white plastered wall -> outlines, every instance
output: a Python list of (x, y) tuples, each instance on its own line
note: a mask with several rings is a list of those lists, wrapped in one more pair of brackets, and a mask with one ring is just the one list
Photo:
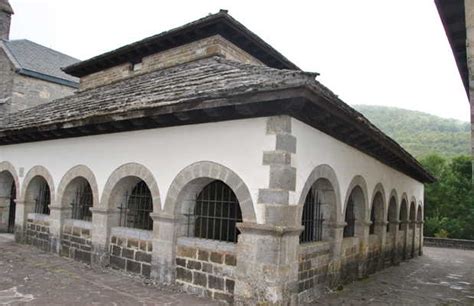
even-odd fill
[[(369, 203), (372, 199), (375, 186), (379, 183), (383, 185), (385, 193), (385, 200), (389, 201), (390, 192), (393, 188), (397, 191), (398, 199), (400, 203), (402, 193), (406, 193), (409, 200), (414, 196), (418, 202), (423, 202), (424, 187), (422, 183), (400, 172), (389, 167), (375, 159), (363, 153), (296, 119), (292, 119), (292, 134), (296, 136), (297, 140), (297, 147), (294, 165), (297, 169), (296, 190), (293, 196), (293, 203), (297, 203), (303, 188), (310, 174), (317, 165), (326, 164), (333, 168), (337, 176), (339, 184), (341, 197), (341, 201), (344, 202), (350, 184), (353, 178), (357, 175), (361, 176), (366, 180)], [(345, 203), (341, 203), (342, 210), (344, 210)]]
[(21, 189), (24, 176), (35, 165), (42, 165), (51, 173), (56, 189), (67, 170), (81, 164), (90, 168), (96, 177), (100, 199), (103, 188), (112, 172), (121, 165), (132, 162), (142, 164), (152, 172), (159, 187), (162, 205), (164, 205), (168, 189), (173, 180), (182, 169), (196, 162), (203, 161), (213, 161), (231, 169), (242, 179), (249, 189), (254, 205), (257, 201), (258, 188), (268, 188), (268, 167), (262, 165), (262, 152), (274, 149), (275, 143), (275, 135), (266, 135), (266, 118), (239, 120), (136, 131), (29, 143), (4, 146), (0, 146), (0, 160), (12, 162), (18, 173), (20, 168), (24, 168), (24, 175), (20, 179)]

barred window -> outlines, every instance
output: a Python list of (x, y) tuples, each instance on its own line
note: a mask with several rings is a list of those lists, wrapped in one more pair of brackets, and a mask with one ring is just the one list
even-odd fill
[(242, 215), (239, 203), (236, 196), (230, 187), (223, 182), (216, 180), (204, 187), (197, 197), (194, 209), (194, 215), (195, 219), (194, 226), (194, 236), (200, 238), (217, 240), (237, 243), (237, 237), (240, 233), (235, 224), (242, 221)]
[(407, 220), (407, 205), (405, 200), (403, 200), (401, 206), (399, 216), (400, 223), (399, 224), (399, 230), (403, 230), (403, 225)]
[(93, 204), (92, 190), (88, 182), (83, 178), (78, 185), (72, 202), (71, 204), (72, 208), (72, 219), (76, 219), (80, 220), (91, 221), (92, 217), (92, 214), (90, 210)]
[(356, 220), (355, 216), (354, 207), (354, 203), (351, 197), (350, 197), (348, 201), (346, 210), (345, 219), (346, 225), (343, 232), (343, 237), (354, 237), (355, 233), (355, 220)]
[(13, 182), (11, 187), (10, 194), (9, 212), (8, 227), (8, 231), (9, 233), (13, 233), (14, 231), (15, 220), (16, 202), (15, 203), (16, 197), (16, 187), (14, 182)]
[(120, 226), (148, 230), (153, 230), (153, 222), (150, 216), (150, 214), (153, 210), (152, 198), (150, 190), (144, 181), (140, 181), (135, 186), (130, 194), (127, 192), (125, 197), (126, 201), (120, 206)]
[(312, 187), (306, 196), (304, 205), (303, 209), (302, 224), (304, 227), (304, 229), (300, 236), (300, 243), (306, 243), (318, 241), (322, 241), (323, 227), (323, 213), (321, 209), (321, 201), (319, 193), (316, 188)]
[(50, 205), (50, 191), (49, 187), (47, 183), (44, 179), (41, 179), (39, 185), (38, 193), (36, 198), (35, 201), (35, 213), (44, 214), (50, 215), (49, 203)]

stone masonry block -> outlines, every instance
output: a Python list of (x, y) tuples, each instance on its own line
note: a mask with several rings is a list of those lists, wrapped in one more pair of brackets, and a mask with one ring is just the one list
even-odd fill
[(284, 116), (277, 116), (269, 117), (267, 120), (266, 128), (267, 130), (267, 134), (287, 134), (291, 133), (291, 117), (282, 115)]
[(291, 163), (291, 153), (283, 151), (268, 151), (263, 153), (263, 165), (290, 165)]
[(296, 187), (296, 168), (286, 165), (272, 165), (270, 168), (270, 174), (269, 187), (272, 189), (282, 189), (287, 190), (294, 191)]
[(197, 255), (197, 251), (196, 249), (182, 246), (179, 246), (177, 252), (177, 256), (182, 257), (186, 257), (195, 259)]
[(279, 151), (284, 151), (292, 153), (296, 153), (296, 136), (286, 134), (276, 135), (276, 150)]
[(193, 273), (193, 284), (198, 285), (203, 287), (207, 287), (207, 279), (206, 274), (195, 271)]
[(210, 257), (210, 261), (213, 262), (221, 264), (223, 263), (223, 259), (224, 255), (220, 253), (214, 252), (212, 252)]
[(277, 204), (288, 205), (289, 201), (289, 191), (284, 190), (268, 189), (259, 189), (258, 198), (258, 203), (267, 204)]
[(186, 269), (181, 267), (177, 267), (176, 269), (177, 275), (177, 279), (186, 282), (191, 283), (193, 279), (193, 277), (192, 272)]

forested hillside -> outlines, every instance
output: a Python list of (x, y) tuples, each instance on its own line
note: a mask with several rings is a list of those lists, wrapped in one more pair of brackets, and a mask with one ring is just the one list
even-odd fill
[(451, 158), (457, 155), (468, 155), (470, 151), (470, 124), (452, 119), (446, 119), (425, 113), (391, 107), (363, 105), (357, 105), (352, 107), (354, 107), (379, 128), (384, 132), (395, 140), (417, 158), (435, 153), (445, 157)]

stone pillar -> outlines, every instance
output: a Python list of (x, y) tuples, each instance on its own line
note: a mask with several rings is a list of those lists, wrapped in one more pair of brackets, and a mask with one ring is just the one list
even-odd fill
[(111, 228), (112, 228), (114, 219), (118, 219), (119, 213), (118, 209), (106, 209), (97, 207), (97, 208), (92, 207), (90, 210), (92, 213), (92, 234), (91, 232), (92, 249), (91, 264), (97, 266), (103, 267), (109, 265), (110, 258), (108, 250)]
[(26, 232), (27, 212), (27, 205), (25, 201), (16, 200), (16, 204), (15, 225), (15, 241), (19, 243), (25, 243), (26, 239), (25, 230)]
[(234, 302), (238, 305), (253, 305), (257, 304), (288, 305), (297, 303), (298, 261), (299, 236), (303, 228), (300, 226), (296, 227), (264, 225), (252, 223), (242, 223), (237, 226), (241, 232), (237, 246), (237, 259), (235, 293)]
[(268, 187), (259, 189), (257, 208), (260, 212), (261, 219), (259, 224), (248, 222), (239, 224), (238, 227), (241, 232), (237, 246), (236, 284), (234, 298), (236, 304), (270, 304), (285, 305), (297, 302), (298, 263), (299, 237), (302, 230), (301, 220), (297, 220), (297, 206), (292, 196), (295, 190), (296, 182), (296, 168), (292, 166), (292, 161), (296, 152), (296, 137), (292, 135), (292, 119), (288, 116), (276, 116), (267, 118), (266, 135), (275, 137), (275, 146), (273, 150), (263, 152), (262, 164), (269, 167)]
[(424, 227), (424, 221), (418, 221), (419, 227), (419, 233), (420, 237), (419, 240), (419, 244), (418, 255), (421, 256), (423, 255), (423, 251), (424, 237), (423, 233)]
[(376, 270), (378, 271), (383, 269), (384, 267), (385, 255), (385, 251), (387, 236), (387, 232), (386, 230), (388, 223), (387, 221), (376, 221), (375, 224), (375, 233), (377, 233), (379, 239), (380, 245), (379, 255), (377, 259), (377, 266)]
[(402, 228), (402, 234), (400, 235), (400, 239), (402, 239), (401, 259), (403, 260), (407, 260), (408, 258), (408, 245), (409, 225), (409, 221), (407, 220), (403, 220), (401, 221), (400, 221)]
[(67, 217), (71, 216), (71, 207), (63, 207), (56, 205), (50, 205), (50, 215), (49, 217), (51, 250), (54, 252), (59, 253), (61, 249), (61, 237), (64, 221)]
[(356, 220), (356, 228), (360, 228), (360, 230), (357, 230), (356, 235), (359, 239), (359, 250), (358, 278), (363, 278), (368, 275), (368, 263), (369, 257), (368, 259), (369, 251), (369, 236), (371, 221), (363, 220)]
[(332, 257), (329, 264), (328, 269), (328, 284), (330, 288), (334, 288), (338, 286), (341, 282), (341, 264), (342, 266), (341, 258), (343, 234), (344, 227), (348, 224), (345, 222), (338, 223), (328, 224), (328, 226), (332, 232), (330, 237), (334, 237), (331, 243), (331, 251), (330, 253)]
[(390, 250), (392, 259), (391, 258), (392, 264), (397, 265), (400, 263), (400, 258), (398, 254), (399, 234), (399, 224), (400, 224), (399, 220), (394, 220), (396, 221), (390, 221), (389, 224), (389, 231), (394, 234), (392, 245), (392, 249)]
[(174, 282), (176, 277), (176, 265), (175, 261), (176, 243), (177, 236), (176, 233), (176, 226), (177, 218), (169, 214), (162, 212), (149, 214), (153, 220), (153, 248), (151, 270), (151, 278), (155, 279), (160, 283), (164, 283), (166, 284)]

